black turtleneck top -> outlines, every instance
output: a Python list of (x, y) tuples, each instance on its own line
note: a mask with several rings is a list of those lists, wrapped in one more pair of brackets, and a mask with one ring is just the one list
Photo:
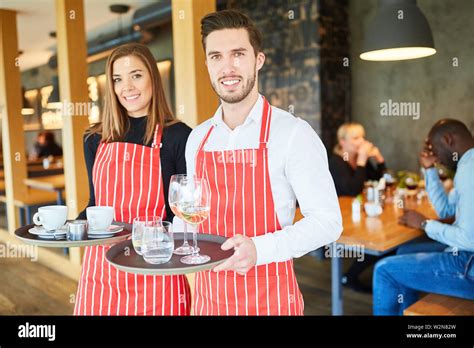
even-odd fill
[[(169, 182), (172, 175), (177, 174), (186, 174), (185, 150), (187, 139), (191, 131), (190, 127), (183, 123), (179, 122), (165, 128), (162, 137), (162, 145), (160, 153), (164, 192), (165, 198), (167, 220), (172, 221), (173, 214), (169, 206), (167, 197), (168, 195)], [(84, 135), (84, 155), (88, 174), (90, 198), (87, 207), (79, 214), (78, 219), (86, 219), (86, 208), (90, 206), (95, 206), (95, 197), (92, 176), (92, 171), (101, 137), (97, 134), (88, 135)], [(147, 146), (151, 146), (152, 141), (148, 144), (144, 144), (144, 138), (147, 116), (135, 118), (129, 116), (129, 122), (130, 126), (122, 141), (124, 142), (138, 144)]]

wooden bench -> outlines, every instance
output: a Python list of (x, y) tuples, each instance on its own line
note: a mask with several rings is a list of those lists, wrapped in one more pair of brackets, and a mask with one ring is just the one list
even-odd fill
[(404, 310), (404, 315), (419, 316), (474, 316), (474, 301), (453, 297), (435, 294), (428, 294), (420, 300)]

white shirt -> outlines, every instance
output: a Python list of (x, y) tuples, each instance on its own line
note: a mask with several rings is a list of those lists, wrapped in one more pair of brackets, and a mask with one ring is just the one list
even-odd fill
[[(257, 265), (283, 261), (300, 256), (337, 240), (342, 232), (342, 218), (333, 180), (329, 171), (326, 149), (317, 134), (307, 122), (273, 106), (268, 146), (268, 165), (274, 203), (276, 211), (282, 230), (252, 238), (257, 249)], [(216, 126), (204, 147), (204, 151), (217, 151), (250, 148), (258, 148), (263, 106), (263, 101), (260, 95), (258, 100), (250, 112), (244, 123), (232, 130), (222, 120), (222, 106), (219, 107), (214, 116), (194, 129), (188, 139), (186, 148), (187, 175), (195, 175), (195, 155), (200, 143), (212, 125)], [(293, 225), (296, 206), (297, 199), (304, 218)]]

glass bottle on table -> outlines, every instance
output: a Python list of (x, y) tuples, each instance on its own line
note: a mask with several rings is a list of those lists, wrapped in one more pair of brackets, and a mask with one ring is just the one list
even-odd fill
[(187, 175), (183, 174), (176, 174), (171, 177), (170, 182), (168, 193), (168, 200), (170, 208), (174, 214), (176, 216), (184, 221), (183, 236), (183, 244), (174, 250), (173, 254), (182, 255), (190, 255), (193, 251), (193, 247), (189, 245), (187, 238), (187, 223), (182, 217), (177, 207), (179, 199), (180, 191), (180, 187), (182, 184), (183, 180), (187, 179)]
[(180, 186), (180, 193), (177, 207), (181, 218), (186, 222), (193, 226), (193, 245), (194, 249), (192, 254), (181, 258), (181, 262), (194, 265), (208, 262), (211, 258), (207, 255), (203, 255), (199, 254), (197, 235), (198, 226), (209, 217), (210, 207), (210, 193), (207, 180), (190, 176), (183, 180)]

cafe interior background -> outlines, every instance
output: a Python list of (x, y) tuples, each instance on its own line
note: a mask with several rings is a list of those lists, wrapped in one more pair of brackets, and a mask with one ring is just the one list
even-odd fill
[[(61, 193), (67, 204), (77, 202), (75, 209), (81, 211), (88, 193), (81, 143), (83, 126), (99, 120), (103, 104), (106, 58), (113, 48), (126, 42), (137, 41), (145, 43), (156, 58), (168, 99), (178, 117), (193, 127), (212, 115), (217, 103), (209, 84), (200, 45), (199, 28), (176, 18), (172, 11), (181, 6), (198, 17), (212, 9), (237, 8), (248, 12), (263, 32), (266, 62), (260, 76), (260, 90), (271, 103), (308, 121), (322, 139), (329, 152), (335, 144), (337, 127), (344, 122), (355, 121), (364, 125), (367, 138), (377, 144), (386, 159), (388, 167), (396, 173), (401, 170), (419, 173), (418, 153), (425, 135), (435, 121), (445, 117), (458, 118), (474, 131), (473, 105), (474, 97), (474, 21), (474, 0), (417, 0), (418, 5), (429, 23), (436, 50), (434, 55), (417, 59), (394, 61), (367, 61), (360, 58), (371, 20), (377, 15), (377, 0), (179, 0), (175, 1), (125, 0), (86, 0), (82, 1), (52, 0), (0, 0), (2, 53), (0, 63), (4, 64), (11, 48), (18, 46), (20, 85), (2, 80), (2, 131), (3, 157), (0, 214), (2, 253), (0, 260), (0, 314), (71, 314), (80, 270), (81, 250), (39, 249), (38, 260), (6, 255), (19, 243), (12, 233), (21, 223), (20, 214), (31, 208), (31, 215), (43, 200), (55, 201), (58, 193), (31, 189), (17, 180), (66, 173), (65, 190)], [(295, 260), (298, 280), (305, 300), (305, 315), (331, 315), (331, 260), (318, 251)], [(50, 163), (15, 161), (13, 153), (30, 153), (39, 131), (50, 130), (64, 150), (64, 158)], [(69, 32), (56, 24), (60, 6), (83, 6), (85, 32)], [(372, 315), (372, 296), (344, 289), (344, 314)], [(85, 96), (91, 106), (87, 120), (71, 120), (63, 116), (60, 93), (71, 98)], [(420, 103), (420, 118), (381, 116), (381, 104), (392, 101)], [(58, 39), (81, 52), (80, 39), (87, 43), (86, 60), (69, 55), (69, 67), (58, 67)], [(8, 114), (9, 120), (5, 120), (6, 101), (21, 101), (21, 113)], [(16, 28), (7, 25), (8, 10), (16, 11)], [(348, 268), (353, 259), (343, 259), (343, 269)], [(372, 267), (362, 275), (370, 281)], [(186, 113), (180, 112), (179, 105), (186, 105)], [(13, 73), (3, 66), (5, 77)], [(5, 155), (6, 144), (12, 151)], [(14, 32), (18, 41), (10, 40)]]

